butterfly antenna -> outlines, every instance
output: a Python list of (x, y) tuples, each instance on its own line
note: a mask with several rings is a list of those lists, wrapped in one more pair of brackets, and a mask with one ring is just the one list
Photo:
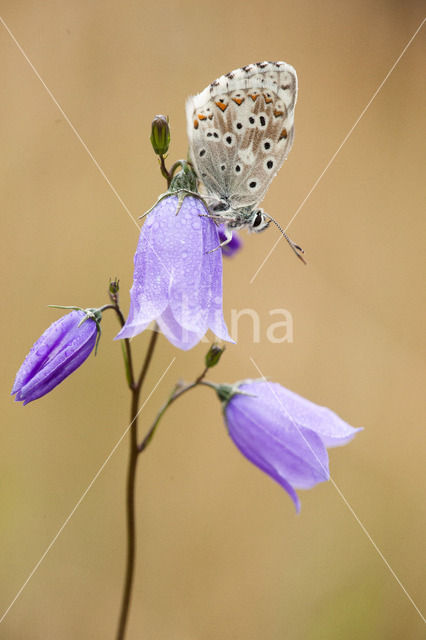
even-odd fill
[(298, 245), (292, 241), (277, 221), (273, 217), (268, 214), (265, 214), (276, 226), (284, 237), (297, 257), (306, 265), (307, 263), (303, 257), (304, 250)]

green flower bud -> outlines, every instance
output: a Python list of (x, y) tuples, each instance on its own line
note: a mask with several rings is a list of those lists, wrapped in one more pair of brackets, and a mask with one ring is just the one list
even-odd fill
[(109, 293), (113, 295), (117, 294), (119, 290), (119, 280), (117, 279), (113, 279), (115, 280), (110, 280), (109, 287)]
[(217, 365), (225, 349), (225, 346), (221, 346), (214, 342), (210, 347), (205, 357), (205, 364), (207, 368), (211, 368)]
[(163, 155), (167, 153), (169, 147), (170, 141), (170, 132), (168, 120), (168, 117), (161, 115), (156, 115), (152, 123), (151, 135), (150, 139), (154, 152), (158, 155)]

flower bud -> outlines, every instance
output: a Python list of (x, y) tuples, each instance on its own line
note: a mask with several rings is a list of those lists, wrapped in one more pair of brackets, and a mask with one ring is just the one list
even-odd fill
[(119, 281), (116, 277), (114, 280), (110, 280), (109, 287), (109, 293), (113, 296), (115, 296), (119, 291)]
[(100, 329), (99, 324), (101, 317), (101, 311), (96, 309), (81, 310), (72, 311), (59, 319), (51, 325), (35, 343), (18, 371), (12, 391), (16, 401), (23, 401), (24, 405), (45, 395), (55, 387), (74, 371), (85, 361), (96, 346)]
[(225, 345), (221, 346), (217, 343), (213, 343), (210, 347), (205, 357), (205, 364), (207, 368), (211, 368), (215, 366), (219, 363), (221, 357), (225, 349)]
[(163, 155), (167, 153), (169, 147), (170, 141), (170, 130), (168, 121), (168, 117), (161, 115), (156, 115), (152, 123), (151, 135), (150, 139), (154, 152), (158, 155)]

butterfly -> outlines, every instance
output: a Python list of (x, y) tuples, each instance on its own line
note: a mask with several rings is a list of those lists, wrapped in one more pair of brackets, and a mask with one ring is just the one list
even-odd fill
[(294, 111), (297, 98), (297, 75), (295, 69), (285, 62), (265, 62), (248, 65), (221, 76), (200, 93), (188, 99), (186, 105), (187, 127), (190, 157), (197, 176), (204, 186), (210, 215), (216, 222), (225, 224), (226, 239), (221, 246), (232, 239), (232, 230), (244, 227), (256, 232), (266, 229), (272, 220), (278, 227), (298, 257), (303, 261), (301, 248), (290, 240), (278, 223), (258, 206), (263, 199), (271, 182), (281, 167), (292, 146), (294, 135)]

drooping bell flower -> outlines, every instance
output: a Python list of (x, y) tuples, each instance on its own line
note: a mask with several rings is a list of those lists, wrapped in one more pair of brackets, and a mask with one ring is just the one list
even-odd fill
[(327, 407), (320, 406), (277, 384), (263, 380), (254, 380), (228, 385), (216, 385), (217, 392), (223, 403), (224, 416), (229, 434), (234, 443), (244, 456), (263, 471), (269, 475), (285, 489), (292, 499), (298, 513), (300, 509), (300, 501), (295, 489), (309, 489), (318, 483), (329, 479), (329, 462), (327, 448), (347, 444), (360, 429), (353, 428)]
[[(240, 237), (234, 229), (232, 232), (232, 239), (221, 247), (223, 256), (228, 257), (233, 257), (242, 247), (242, 242)], [(218, 226), (219, 238), (221, 243), (225, 241), (227, 237), (224, 230), (224, 223)]]
[(232, 342), (223, 318), (222, 299), (222, 258), (217, 227), (210, 217), (203, 201), (195, 194), (185, 195), (182, 201), (172, 192), (162, 197), (149, 213), (142, 228), (134, 260), (134, 279), (130, 294), (131, 299), (129, 315), (124, 326), (115, 339), (134, 337), (146, 329), (155, 320), (159, 328), (171, 343), (180, 349), (187, 350), (195, 346), (210, 328), (219, 339)]
[(16, 401), (23, 401), (24, 405), (45, 395), (59, 384), (82, 364), (96, 347), (100, 332), (99, 323), (101, 319), (101, 312), (97, 309), (88, 309), (86, 310), (74, 310), (60, 318), (51, 325), (34, 344), (17, 373), (12, 392)]

